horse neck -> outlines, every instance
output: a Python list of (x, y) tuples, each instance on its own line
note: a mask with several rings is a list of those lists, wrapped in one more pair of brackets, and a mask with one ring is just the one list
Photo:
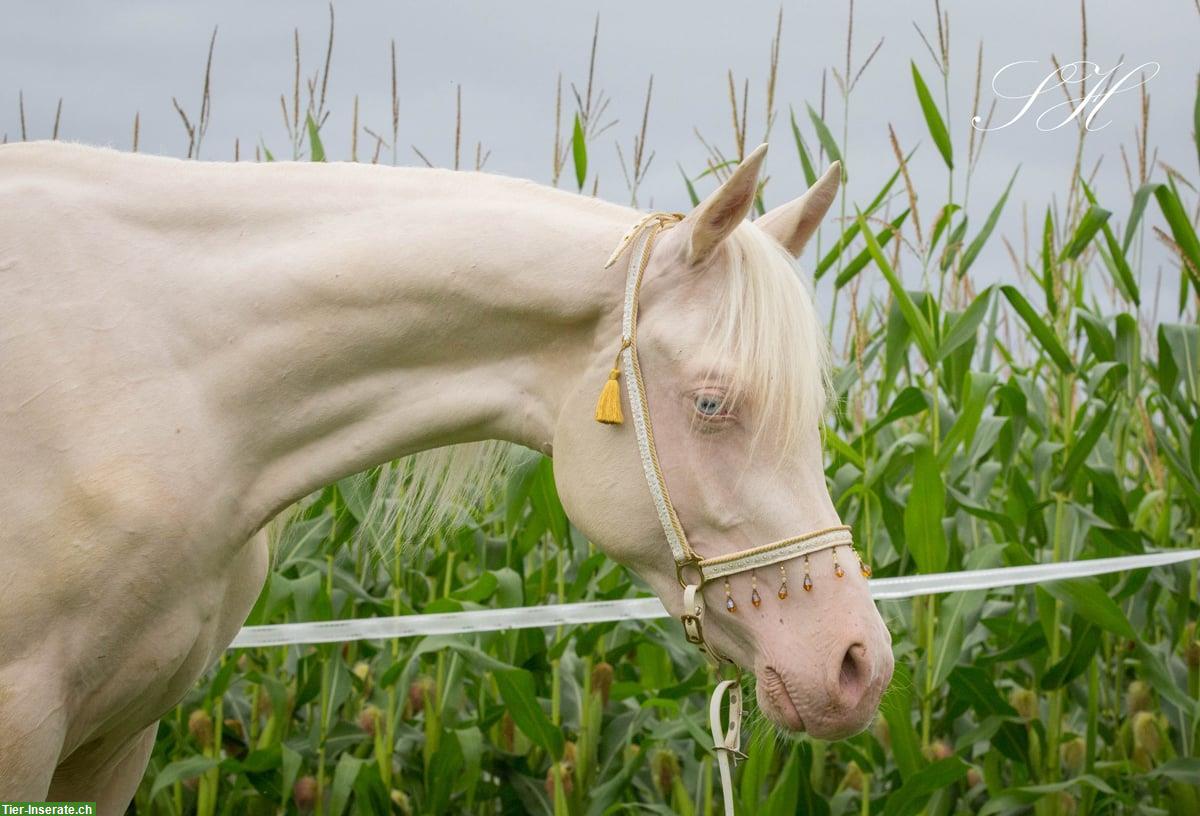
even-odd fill
[[(518, 181), (480, 174), (342, 166), (321, 168), (259, 168), (248, 174), (244, 200), (280, 202), (237, 213), (238, 232), (224, 252), (212, 301), (194, 305), (207, 313), (190, 323), (203, 327), (205, 385), (246, 486), (242, 501), (250, 528), (319, 486), (390, 459), (449, 444), (488, 439), (509, 440), (549, 454), (560, 401), (571, 384), (617, 341), (623, 275), (600, 267), (610, 249), (637, 216), (632, 211)], [(274, 169), (281, 181), (275, 190), (268, 183)]]

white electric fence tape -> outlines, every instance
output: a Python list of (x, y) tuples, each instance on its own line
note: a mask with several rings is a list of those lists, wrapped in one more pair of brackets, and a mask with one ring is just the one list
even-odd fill
[[(660, 618), (669, 616), (657, 597), (621, 600), (493, 609), (453, 613), (428, 614), (244, 627), (228, 648), (250, 648), (469, 633)], [(1006, 587), (1134, 570), (1200, 559), (1200, 550), (1177, 550), (1140, 555), (1024, 566), (876, 579), (868, 582), (875, 600), (889, 600), (942, 593)]]

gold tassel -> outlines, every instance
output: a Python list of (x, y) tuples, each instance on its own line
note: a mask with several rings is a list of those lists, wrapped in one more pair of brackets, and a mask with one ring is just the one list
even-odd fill
[(613, 367), (601, 392), (596, 406), (595, 417), (596, 421), (606, 424), (618, 425), (623, 423), (623, 417), (621, 406), (619, 382), (620, 370)]

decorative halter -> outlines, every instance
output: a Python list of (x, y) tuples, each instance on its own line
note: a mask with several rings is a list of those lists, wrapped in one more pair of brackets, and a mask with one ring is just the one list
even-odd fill
[[(715, 669), (725, 662), (736, 667), (737, 677), (719, 682), (710, 701), (710, 724), (717, 756), (727, 816), (733, 816), (731, 761), (747, 756), (739, 750), (742, 701), (740, 669), (705, 640), (703, 622), (706, 607), (701, 590), (706, 583), (719, 578), (724, 580), (726, 612), (738, 611), (728, 583), (728, 576), (779, 564), (782, 580), (777, 594), (780, 600), (788, 598), (787, 575), (783, 562), (803, 557), (804, 563), (803, 589), (810, 592), (813, 587), (808, 557), (821, 550), (833, 549), (835, 577), (842, 578), (844, 571), (837, 561), (837, 546), (854, 547), (849, 527), (839, 526), (813, 531), (731, 554), (705, 559), (692, 549), (672, 503), (656, 450), (647, 399), (637, 351), (637, 318), (640, 287), (657, 235), (681, 221), (683, 214), (656, 212), (647, 215), (627, 232), (604, 266), (609, 269), (627, 249), (631, 249), (625, 292), (620, 348), (597, 404), (595, 419), (604, 424), (623, 424), (618, 380), (624, 375), (643, 470), (662, 528), (674, 556), (678, 581), (682, 589), (684, 613), (680, 616), (686, 639), (698, 648)], [(727, 691), (730, 695), (728, 732), (721, 724), (721, 702)], [(751, 603), (757, 608), (761, 603), (756, 576), (752, 578)], [(870, 568), (859, 558), (859, 569), (864, 576), (870, 576)]]

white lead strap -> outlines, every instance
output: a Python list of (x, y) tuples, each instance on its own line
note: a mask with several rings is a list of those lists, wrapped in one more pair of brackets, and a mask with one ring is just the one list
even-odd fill
[[(740, 729), (742, 717), (742, 692), (739, 673), (738, 679), (726, 680), (719, 682), (710, 700), (709, 712), (710, 726), (713, 739), (723, 797), (725, 816), (734, 816), (735, 811), (733, 802), (732, 765), (737, 759), (745, 759), (746, 755), (740, 751)], [(730, 699), (728, 719), (729, 723), (728, 731), (723, 730), (721, 714), (722, 700), (727, 691)]]

